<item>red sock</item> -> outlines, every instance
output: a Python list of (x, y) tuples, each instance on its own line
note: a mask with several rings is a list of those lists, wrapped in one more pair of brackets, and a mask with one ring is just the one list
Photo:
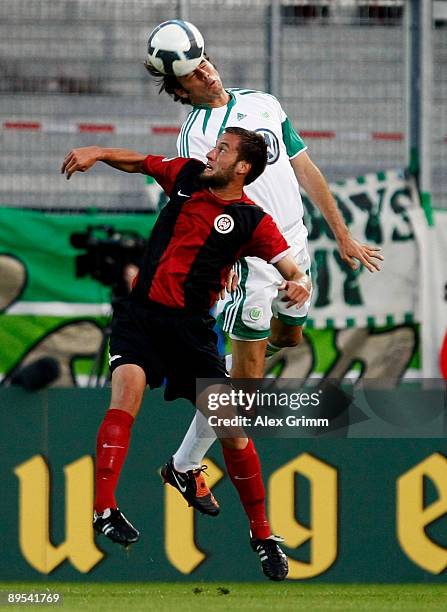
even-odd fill
[(96, 494), (94, 508), (97, 513), (101, 512), (106, 508), (116, 508), (115, 492), (122, 467), (126, 457), (129, 444), (131, 428), (135, 419), (129, 413), (118, 409), (108, 409), (98, 432), (96, 454), (96, 462), (95, 485)]
[(250, 438), (248, 444), (243, 450), (231, 449), (223, 447), (223, 453), (228, 473), (233, 483), (239, 494), (241, 502), (248, 517), (253, 538), (265, 539), (271, 535), (270, 527), (266, 516), (265, 507), (265, 493), (260, 462), (252, 440)]

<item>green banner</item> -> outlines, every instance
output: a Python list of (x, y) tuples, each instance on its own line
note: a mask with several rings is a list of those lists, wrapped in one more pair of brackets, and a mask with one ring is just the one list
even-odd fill
[(415, 179), (405, 171), (396, 169), (366, 175), (330, 184), (330, 188), (344, 219), (352, 234), (359, 242), (380, 247), (385, 258), (379, 274), (372, 275), (362, 266), (354, 270), (341, 259), (334, 236), (319, 209), (310, 202), (307, 196), (302, 196), (305, 209), (304, 221), (309, 233), (309, 247), (313, 264), (314, 286), (313, 304), (310, 314), (314, 327), (363, 327), (419, 321), (417, 308), (418, 292), (414, 279), (420, 260), (414, 228), (411, 221), (410, 212), (420, 210), (420, 202)]
[[(135, 232), (144, 238), (148, 237), (158, 214), (101, 214), (94, 212), (75, 214), (33, 211), (7, 208), (0, 208), (0, 376), (4, 376), (42, 356), (51, 356), (59, 360), (61, 368), (60, 385), (81, 384), (91, 371), (92, 363), (101, 344), (104, 326), (110, 316), (111, 289), (88, 275), (76, 278), (76, 258), (86, 251), (72, 247), (70, 240), (72, 234), (85, 232), (89, 226), (109, 226), (120, 232)], [(104, 231), (98, 231), (100, 236), (106, 235)]]
[[(107, 225), (121, 231), (135, 231), (145, 237), (151, 232), (157, 214), (100, 214), (96, 213), (68, 214), (2, 208), (0, 212), (0, 377), (6, 378), (17, 370), (41, 357), (51, 356), (59, 361), (61, 372), (56, 384), (61, 386), (84, 385), (88, 378), (103, 338), (103, 331), (111, 312), (111, 289), (88, 276), (75, 278), (76, 258), (81, 252), (70, 244), (70, 236), (74, 233), (84, 232), (88, 226)], [(309, 376), (328, 374), (333, 378), (339, 378), (350, 371), (379, 378), (385, 376), (398, 378), (408, 372), (413, 373), (420, 368), (418, 348), (419, 331), (410, 312), (407, 320), (398, 325), (392, 316), (379, 327), (371, 320), (369, 325), (363, 328), (354, 327), (355, 320), (350, 318), (348, 327), (336, 330), (335, 319), (325, 319), (329, 329), (313, 329), (311, 318), (307, 325), (304, 342), (295, 350), (280, 355), (270, 363), (273, 368), (277, 362), (283, 376), (303, 379)], [(311, 246), (320, 240), (330, 240), (323, 230), (325, 226), (314, 218), (311, 224)], [(343, 285), (337, 281), (329, 283), (331, 287)], [(316, 297), (314, 313), (320, 312)], [(316, 237), (315, 233), (317, 225), (322, 233)], [(374, 280), (373, 275), (368, 275), (368, 284)]]
[[(187, 402), (164, 403), (158, 391), (148, 393), (132, 434), (132, 443), (118, 489), (118, 503), (132, 522), (141, 530), (142, 539), (127, 552), (102, 537), (95, 539), (91, 527), (93, 491), (93, 456), (96, 432), (108, 401), (107, 390), (54, 389), (32, 394), (14, 388), (1, 390), (0, 432), (2, 499), (2, 544), (0, 560), (0, 580), (89, 580), (96, 581), (263, 580), (257, 557), (249, 547), (247, 522), (232, 485), (227, 476), (218, 442), (214, 445), (205, 461), (210, 469), (208, 481), (221, 505), (221, 514), (215, 518), (197, 515), (170, 486), (162, 486), (157, 469), (175, 451), (193, 411)], [(256, 440), (262, 462), (268, 498), (268, 512), (273, 530), (283, 536), (290, 561), (290, 580), (331, 582), (413, 582), (446, 580), (447, 548), (445, 537), (447, 505), (447, 468), (443, 440), (401, 440), (321, 439)]]
[[(75, 278), (75, 257), (83, 252), (70, 244), (71, 234), (85, 232), (88, 226), (111, 226), (120, 231), (135, 231), (145, 238), (149, 235), (157, 217), (157, 213), (143, 214), (104, 214), (93, 211), (89, 213), (74, 214), (32, 211), (22, 209), (0, 208), (0, 253), (2, 257), (1, 268), (4, 272), (0, 286), (2, 297), (2, 310), (7, 308), (10, 313), (31, 314), (67, 314), (62, 303), (77, 304), (70, 311), (74, 314), (84, 314), (80, 304), (107, 304), (110, 300), (110, 290), (90, 277)], [(10, 297), (10, 303), (5, 303), (5, 296), (8, 290)], [(17, 301), (21, 302), (21, 307), (17, 308)], [(6, 284), (5, 273), (9, 277)], [(7, 256), (13, 260), (8, 263)]]

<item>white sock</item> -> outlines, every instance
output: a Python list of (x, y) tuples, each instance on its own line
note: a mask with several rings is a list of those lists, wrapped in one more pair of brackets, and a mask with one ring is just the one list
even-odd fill
[(184, 472), (201, 467), (204, 456), (216, 439), (216, 435), (213, 429), (208, 423), (207, 419), (198, 409), (180, 446), (174, 455), (174, 466), (177, 471)]

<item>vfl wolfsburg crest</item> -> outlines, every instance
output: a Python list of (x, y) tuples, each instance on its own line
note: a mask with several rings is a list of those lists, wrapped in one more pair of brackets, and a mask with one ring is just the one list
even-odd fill
[(262, 308), (256, 307), (255, 307), (250, 310), (249, 315), (250, 319), (254, 321), (258, 321), (262, 316), (263, 315), (263, 311)]

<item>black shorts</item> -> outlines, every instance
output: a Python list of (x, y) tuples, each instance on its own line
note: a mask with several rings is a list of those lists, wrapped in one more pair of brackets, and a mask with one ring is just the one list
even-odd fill
[(143, 304), (128, 297), (117, 299), (114, 305), (110, 343), (110, 372), (122, 364), (136, 364), (144, 369), (147, 381), (151, 388), (160, 387), (166, 378), (165, 400), (171, 400), (181, 397), (188, 399), (194, 404), (196, 399), (196, 378), (223, 378), (228, 376), (223, 358), (219, 356), (217, 346), (217, 336), (213, 329), (215, 321), (210, 315), (192, 315), (151, 302)]

